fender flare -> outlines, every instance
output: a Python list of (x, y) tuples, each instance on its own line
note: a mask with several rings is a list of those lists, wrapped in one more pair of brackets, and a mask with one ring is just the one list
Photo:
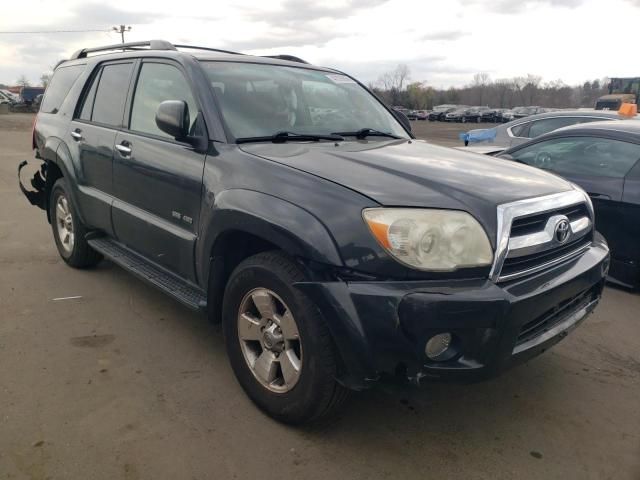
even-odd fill
[(336, 243), (324, 224), (316, 217), (301, 207), (277, 197), (257, 191), (241, 189), (231, 189), (222, 192), (216, 196), (212, 211), (202, 216), (206, 219), (202, 239), (197, 248), (196, 256), (198, 260), (199, 277), (203, 283), (209, 280), (210, 261), (214, 254), (216, 242), (227, 232), (242, 232), (250, 234), (272, 243), (291, 255), (327, 264), (342, 266), (343, 262)]
[[(81, 222), (85, 224), (85, 218), (81, 202), (78, 201), (77, 174), (74, 164), (73, 158), (65, 142), (58, 138), (48, 140), (45, 146), (45, 152), (49, 152), (45, 159), (46, 161), (54, 163), (60, 170), (67, 183), (69, 192), (76, 211)], [(51, 148), (48, 147), (51, 140)], [(54, 145), (53, 141), (57, 141)], [(49, 188), (53, 187), (50, 184)], [(55, 145), (55, 149), (52, 148)]]

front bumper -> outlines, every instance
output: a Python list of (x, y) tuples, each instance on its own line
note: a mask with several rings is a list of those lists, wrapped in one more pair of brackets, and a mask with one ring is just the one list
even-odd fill
[[(583, 255), (548, 270), (522, 279), (496, 284), (486, 279), (449, 281), (392, 282), (343, 282), (301, 283), (296, 285), (314, 300), (323, 312), (341, 355), (344, 367), (340, 380), (347, 386), (356, 389), (364, 388), (383, 374), (401, 374), (414, 381), (426, 378), (474, 381), (494, 376), (508, 368), (541, 353), (562, 339), (593, 311), (601, 296), (609, 263), (609, 250), (600, 236)], [(440, 362), (429, 361), (424, 352), (426, 343), (434, 334), (448, 332), (453, 334), (455, 355), (448, 360)]]

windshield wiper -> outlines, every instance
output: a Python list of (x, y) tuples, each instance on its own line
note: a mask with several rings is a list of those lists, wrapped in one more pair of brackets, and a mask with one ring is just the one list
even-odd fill
[(335, 135), (348, 136), (354, 136), (358, 139), (363, 139), (369, 136), (379, 136), (388, 137), (396, 139), (401, 139), (402, 137), (389, 133), (370, 128), (363, 128), (356, 131), (348, 132), (334, 132)]
[(318, 141), (322, 140), (341, 141), (345, 139), (339, 134), (310, 134), (283, 131), (267, 136), (245, 137), (236, 139), (236, 144), (255, 142), (261, 142), (284, 143), (288, 141)]

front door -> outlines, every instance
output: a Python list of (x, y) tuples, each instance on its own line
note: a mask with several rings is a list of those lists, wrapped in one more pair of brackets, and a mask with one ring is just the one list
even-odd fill
[(156, 111), (160, 103), (166, 100), (181, 100), (186, 102), (189, 108), (191, 125), (195, 129), (198, 107), (187, 79), (178, 65), (153, 60), (141, 62), (132, 99), (126, 128), (116, 134), (113, 173), (115, 199), (112, 212), (115, 234), (119, 241), (142, 254), (151, 260), (188, 280), (195, 280), (194, 253), (199, 221), (203, 174), (205, 155), (197, 152), (189, 145), (178, 141), (158, 129), (155, 120)]

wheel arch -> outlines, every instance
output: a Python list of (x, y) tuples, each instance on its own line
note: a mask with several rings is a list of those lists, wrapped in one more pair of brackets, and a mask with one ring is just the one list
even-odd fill
[(243, 260), (254, 254), (270, 250), (282, 250), (293, 258), (313, 261), (323, 264), (339, 266), (343, 264), (336, 244), (324, 225), (315, 217), (303, 209), (279, 198), (258, 192), (245, 190), (230, 190), (222, 193), (217, 197), (215, 206), (207, 217), (207, 226), (199, 246), (199, 277), (207, 289), (210, 318), (214, 321), (220, 320), (222, 298), (227, 280), (235, 267)]

